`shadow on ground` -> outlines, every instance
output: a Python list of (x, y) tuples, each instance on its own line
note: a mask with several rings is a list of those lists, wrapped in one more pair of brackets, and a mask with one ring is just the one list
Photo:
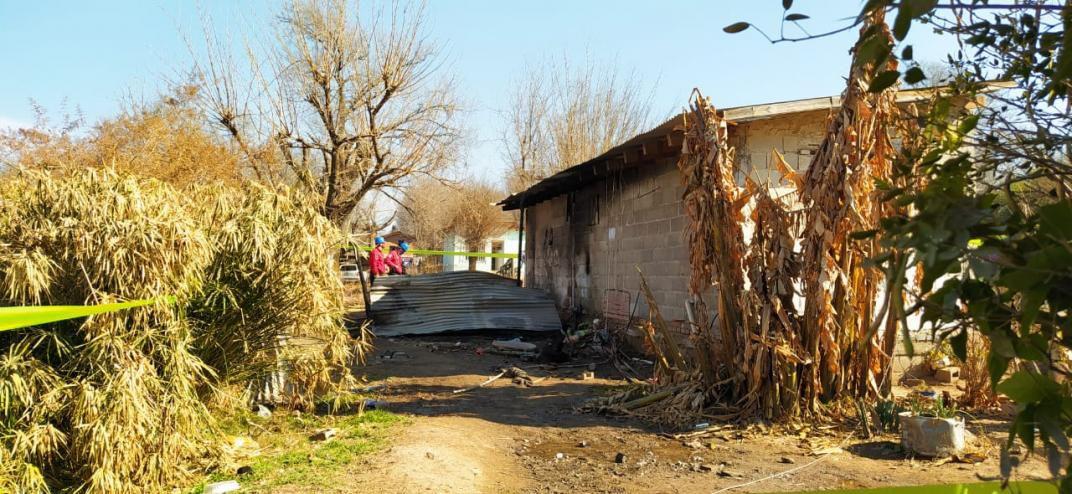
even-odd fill
[[(571, 427), (598, 425), (643, 428), (644, 424), (632, 420), (578, 412), (577, 408), (589, 400), (609, 394), (626, 383), (611, 364), (596, 362), (595, 379), (579, 379), (589, 361), (576, 361), (556, 366), (524, 361), (517, 358), (488, 353), (478, 354), (476, 349), (490, 346), (491, 338), (470, 337), (440, 341), (405, 339), (382, 339), (376, 341), (376, 350), (368, 365), (361, 369), (372, 381), (386, 379), (389, 387), (381, 393), (393, 411), (417, 415), (474, 417), (509, 425)], [(524, 386), (504, 377), (484, 387), (454, 393), (460, 389), (476, 386), (498, 373), (501, 368), (517, 366), (539, 381), (533, 386)]]

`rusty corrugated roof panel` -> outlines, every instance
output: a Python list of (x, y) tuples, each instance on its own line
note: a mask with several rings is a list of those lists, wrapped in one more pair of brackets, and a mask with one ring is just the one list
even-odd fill
[[(684, 122), (684, 113), (675, 116), (651, 130), (633, 137), (596, 157), (563, 170), (534, 184), (526, 190), (514, 193), (498, 203), (505, 210), (515, 210), (534, 205), (551, 198), (580, 188), (605, 176), (611, 172), (634, 166), (640, 166), (652, 163), (656, 160), (642, 158), (627, 163), (617, 159), (625, 150), (663, 139), (674, 142), (683, 136)], [(795, 113), (837, 108), (842, 103), (839, 95), (725, 108), (720, 110), (725, 118), (732, 122), (741, 123)], [(902, 104), (928, 101), (936, 92), (947, 91), (948, 85), (900, 90), (896, 93), (897, 103)], [(999, 81), (986, 82), (985, 93), (1013, 87), (1011, 83)], [(676, 152), (681, 150), (677, 147), (672, 147)]]
[(472, 330), (561, 331), (561, 322), (554, 304), (549, 295), (541, 290), (518, 287), (515, 280), (484, 272), (446, 272), (432, 274), (378, 278), (371, 290), (370, 315), (374, 321), (373, 330), (377, 336), (410, 335)]

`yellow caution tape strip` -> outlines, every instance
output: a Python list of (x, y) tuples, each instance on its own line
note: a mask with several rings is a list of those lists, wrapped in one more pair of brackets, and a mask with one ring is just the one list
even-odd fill
[[(412, 255), (430, 256), (454, 256), (473, 257), (496, 258), (516, 259), (519, 255), (515, 253), (495, 253), (473, 252), (451, 251), (416, 249), (411, 249), (405, 252)], [(371, 251), (372, 246), (364, 246), (359, 248), (364, 251)]]
[(83, 317), (149, 305), (162, 301), (169, 303), (175, 303), (175, 297), (169, 296), (155, 299), (148, 299), (125, 302), (78, 306), (77, 305), (37, 306), (9, 307), (0, 307), (0, 331), (5, 331), (65, 320)]

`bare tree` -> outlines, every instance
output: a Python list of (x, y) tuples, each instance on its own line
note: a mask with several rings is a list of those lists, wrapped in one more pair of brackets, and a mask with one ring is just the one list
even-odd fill
[[(482, 251), (485, 243), (488, 239), (509, 229), (512, 225), (511, 216), (496, 204), (505, 194), (499, 188), (476, 181), (471, 181), (459, 189), (452, 208), (452, 219), (449, 230), (465, 240), (467, 249), (471, 252)], [(469, 257), (469, 271), (476, 271), (477, 257)]]
[[(487, 240), (512, 228), (514, 216), (495, 204), (506, 194), (499, 188), (475, 179), (465, 179), (459, 184), (449, 184), (437, 180), (426, 179), (417, 182), (407, 189), (399, 211), (399, 228), (414, 236), (416, 241), (428, 245), (435, 245), (451, 233), (465, 240), (466, 248), (470, 251), (482, 251)], [(469, 257), (469, 270), (476, 270), (477, 257)]]
[(416, 244), (424, 246), (439, 248), (453, 221), (452, 214), (459, 195), (457, 187), (432, 178), (419, 178), (405, 189), (397, 214), (398, 228), (413, 237)]
[(257, 177), (267, 182), (289, 182), (320, 198), (322, 213), (334, 223), (342, 226), (370, 192), (379, 190), (395, 201), (392, 192), (410, 177), (436, 175), (453, 163), (460, 130), (453, 123), (457, 108), (449, 80), (432, 80), (440, 68), (436, 50), (424, 35), (424, 7), (397, 2), (385, 9), (360, 8), (349, 0), (292, 0), (283, 8), (274, 37), (262, 57), (249, 49), (249, 80), (241, 83), (234, 59), (210, 33), (205, 35), (209, 56), (194, 69), (208, 87), (202, 100), (203, 107), (248, 159)]
[(520, 190), (551, 174), (594, 157), (625, 140), (648, 129), (652, 124), (652, 92), (645, 90), (635, 73), (623, 74), (613, 65), (599, 65), (590, 62), (583, 66), (574, 66), (564, 60), (557, 63), (546, 63), (532, 67), (516, 86), (511, 103), (505, 114), (504, 153), (512, 168), (507, 185), (513, 191)]

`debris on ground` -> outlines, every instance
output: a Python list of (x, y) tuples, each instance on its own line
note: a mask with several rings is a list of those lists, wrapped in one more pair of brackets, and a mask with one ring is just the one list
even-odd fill
[(512, 378), (514, 384), (525, 386), (533, 386), (535, 382), (524, 369), (516, 367), (511, 367), (502, 369), (505, 377)]
[(380, 355), (380, 359), (384, 360), (399, 359), (407, 359), (412, 358), (408, 353), (401, 351), (389, 351)]
[(328, 428), (319, 431), (310, 436), (310, 440), (315, 441), (326, 441), (336, 436), (338, 431), (333, 428)]
[(521, 341), (521, 338), (515, 338), (511, 340), (496, 340), (492, 342), (492, 346), (501, 350), (511, 350), (525, 352), (535, 352), (538, 348), (537, 344)]
[(387, 408), (388, 404), (386, 401), (373, 399), (365, 399), (363, 402), (365, 410), (382, 410)]
[(272, 414), (271, 410), (261, 404), (258, 404), (255, 411), (256, 415), (262, 418), (270, 418)]
[(237, 491), (240, 489), (240, 485), (237, 481), (231, 480), (223, 481), (206, 484), (203, 490), (204, 494), (222, 494)]

